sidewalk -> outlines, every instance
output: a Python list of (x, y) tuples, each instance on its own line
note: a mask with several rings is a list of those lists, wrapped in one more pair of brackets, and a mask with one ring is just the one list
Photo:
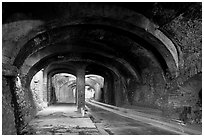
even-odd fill
[(85, 114), (84, 118), (81, 113), (77, 112), (77, 107), (74, 105), (60, 104), (62, 105), (59, 105), (51, 106), (39, 112), (36, 116), (29, 124), (29, 125), (35, 133), (33, 134), (42, 135), (96, 135), (100, 134), (98, 130), (95, 125), (89, 117)]

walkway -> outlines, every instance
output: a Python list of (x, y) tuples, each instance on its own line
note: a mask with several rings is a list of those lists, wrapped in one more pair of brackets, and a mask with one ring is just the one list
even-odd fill
[(36, 116), (29, 124), (30, 128), (29, 130), (32, 130), (32, 134), (43, 135), (96, 135), (100, 134), (96, 127), (89, 117), (85, 114), (84, 118), (78, 111), (77, 113), (77, 108), (75, 105), (63, 104), (58, 104), (54, 106), (51, 106), (39, 112)]
[(48, 135), (109, 135), (167, 135), (188, 134), (201, 134), (201, 130), (197, 129), (193, 129), (185, 125), (165, 120), (157, 115), (150, 114), (139, 112), (133, 109), (129, 109), (121, 108), (109, 105), (91, 100), (89, 102), (87, 99), (86, 106), (87, 110), (84, 117), (78, 112), (76, 105), (64, 104), (58, 104), (54, 106), (51, 106), (39, 112), (34, 119), (30, 122), (27, 130), (27, 134)]

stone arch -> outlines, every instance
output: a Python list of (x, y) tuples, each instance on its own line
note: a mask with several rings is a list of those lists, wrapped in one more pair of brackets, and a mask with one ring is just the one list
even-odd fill
[[(120, 7), (109, 5), (104, 4), (103, 6), (96, 6), (99, 8), (93, 8), (93, 4), (87, 4), (83, 5), (77, 4), (72, 4), (76, 6), (68, 6), (66, 10), (60, 12), (66, 12), (63, 15), (64, 20), (61, 20), (61, 18), (55, 20), (48, 23), (40, 22), (42, 23), (34, 23), (38, 29), (36, 37), (31, 36), (27, 35), (30, 39), (25, 46), (18, 44), (20, 51), (16, 49), (16, 53), (11, 57), (15, 59), (14, 64), (18, 66), (18, 62), (28, 55), (32, 54), (32, 52), (45, 46), (53, 43), (54, 34), (52, 30), (67, 26), (74, 26), (87, 25), (91, 24), (92, 26), (96, 25), (97, 26), (108, 26), (112, 28), (116, 28), (119, 30), (130, 33), (135, 39), (135, 36), (139, 37), (143, 39), (149, 43), (158, 50), (165, 60), (171, 73), (174, 73), (174, 75), (177, 75), (177, 69), (179, 64), (178, 59), (178, 55), (176, 49), (170, 39), (163, 34), (158, 28), (159, 27), (142, 15), (133, 11)], [(85, 7), (86, 7), (82, 14), (77, 12), (75, 8), (78, 7)], [(117, 14), (118, 11), (123, 11), (121, 15)], [(30, 31), (28, 28), (28, 34)], [(32, 49), (33, 51), (28, 52)], [(31, 26), (33, 25), (31, 21)], [(23, 52), (27, 51), (27, 53)], [(4, 50), (4, 45), (3, 48)]]

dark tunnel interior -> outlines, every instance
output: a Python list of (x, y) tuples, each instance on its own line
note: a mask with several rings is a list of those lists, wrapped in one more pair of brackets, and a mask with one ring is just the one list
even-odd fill
[(129, 134), (133, 135), (138, 134), (202, 134), (202, 2), (197, 2), (2, 2), (2, 135), (42, 134), (91, 135), (110, 134), (119, 135)]

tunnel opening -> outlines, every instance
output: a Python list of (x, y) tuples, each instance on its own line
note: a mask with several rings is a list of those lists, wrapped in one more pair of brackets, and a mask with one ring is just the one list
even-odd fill
[(103, 101), (103, 95), (104, 79), (102, 76), (91, 74), (87, 75), (85, 75), (85, 84), (86, 82), (85, 91), (85, 99), (93, 99), (99, 101)]
[(97, 76), (99, 80), (98, 81), (100, 89), (99, 92), (96, 92), (95, 95), (94, 99), (97, 101), (112, 105), (119, 105), (121, 100), (119, 98), (119, 101), (117, 100), (118, 98), (117, 96), (120, 94), (121, 90), (120, 86), (123, 84), (117, 86), (117, 79), (119, 79), (117, 73), (119, 73), (116, 69), (112, 68), (108, 68), (107, 66), (99, 65), (100, 64), (90, 63), (86, 68), (86, 76), (88, 77), (93, 76)]
[(75, 90), (69, 86), (71, 85), (71, 84), (76, 81), (76, 76), (75, 76), (71, 74), (63, 73), (59, 73), (52, 76), (52, 80), (53, 88), (54, 91), (51, 92), (55, 93), (53, 95), (53, 99), (50, 100), (54, 100), (53, 103), (54, 104), (64, 103), (71, 104), (76, 104), (76, 90)]
[(95, 89), (88, 85), (86, 86), (85, 87), (85, 99), (93, 99), (95, 95)]
[[(75, 104), (75, 106), (77, 102), (76, 83), (76, 78), (77, 77), (72, 74), (66, 73), (57, 73), (53, 75), (49, 74), (46, 78), (47, 84), (44, 83), (45, 79), (43, 74), (44, 72), (45, 74), (44, 69), (42, 69), (36, 73), (33, 77), (30, 83), (30, 88), (33, 98), (33, 100), (36, 106), (37, 110), (38, 111), (39, 111), (51, 105), (62, 104)], [(85, 99), (93, 99), (97, 101), (104, 102), (104, 83), (105, 79), (102, 76), (94, 74), (87, 74), (89, 75), (85, 75)], [(112, 98), (109, 100), (113, 100), (113, 96)], [(111, 85), (109, 82), (108, 85)], [(109, 81), (110, 82), (110, 78)]]

